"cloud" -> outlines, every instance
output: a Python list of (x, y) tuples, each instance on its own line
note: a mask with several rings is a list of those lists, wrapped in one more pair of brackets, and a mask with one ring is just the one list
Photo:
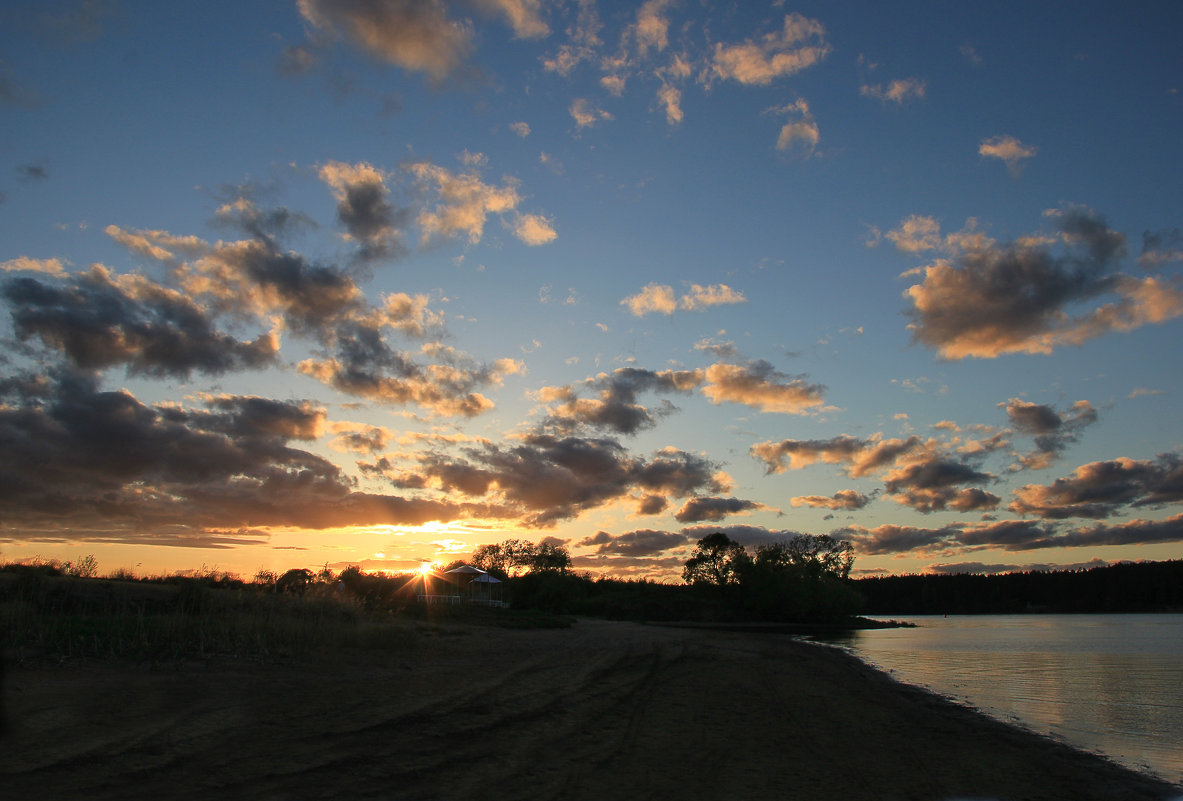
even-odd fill
[(1070, 477), (1057, 479), (1049, 485), (1027, 484), (1014, 491), (1015, 499), (1008, 508), (1020, 514), (1032, 514), (1045, 519), (1062, 519), (1070, 517), (1101, 519), (1111, 516), (1126, 506), (1151, 506), (1183, 502), (1183, 461), (1177, 453), (1166, 453), (1153, 460), (1136, 460), (1125, 457), (1089, 463), (1076, 468)]
[(611, 554), (634, 557), (652, 556), (686, 545), (689, 539), (683, 534), (647, 529), (640, 529), (613, 536), (601, 530), (595, 535), (579, 541), (577, 545), (585, 547), (596, 547), (596, 554)]
[(104, 231), (109, 237), (133, 253), (165, 263), (178, 261), (179, 257), (195, 257), (209, 250), (210, 246), (197, 236), (175, 236), (165, 231), (157, 230), (128, 230), (112, 224), (107, 226)]
[(517, 38), (540, 38), (549, 35), (550, 29), (541, 16), (542, 0), (471, 0), (476, 7), (487, 13), (497, 13), (507, 18)]
[(439, 201), (433, 210), (422, 209), (417, 219), (425, 241), (437, 236), (449, 237), (458, 234), (467, 234), (470, 243), (475, 244), (481, 240), (484, 225), (489, 214), (503, 214), (514, 211), (521, 200), (514, 181), (508, 180), (501, 188), (485, 183), (476, 172), (455, 173), (427, 162), (418, 162), (407, 166), (408, 170), (422, 185), (438, 195)]
[(1034, 157), (1038, 152), (1036, 147), (1024, 144), (1014, 137), (1009, 135), (1001, 135), (981, 141), (978, 152), (981, 156), (1000, 159), (1004, 162), (1012, 175), (1018, 175), (1022, 168), (1022, 161)]
[(1093, 559), (1086, 562), (1065, 565), (1044, 563), (1028, 564), (1023, 565), (975, 562), (963, 562), (947, 564), (935, 564), (927, 566), (926, 572), (941, 575), (975, 574), (979, 575), (1029, 572), (1041, 572), (1071, 570), (1086, 570), (1091, 568), (1107, 566), (1111, 563), (1101, 559)]
[(560, 46), (554, 55), (542, 59), (543, 67), (548, 71), (557, 73), (565, 77), (570, 75), (580, 64), (594, 59), (596, 50), (602, 43), (599, 37), (599, 32), (602, 26), (598, 17), (595, 0), (578, 0), (576, 21), (567, 31), (569, 41)]
[(1019, 458), (1020, 466), (1032, 469), (1042, 469), (1050, 466), (1070, 444), (1074, 443), (1083, 429), (1097, 421), (1097, 412), (1088, 401), (1077, 401), (1068, 412), (1061, 413), (1049, 406), (1027, 402), (1014, 398), (999, 406), (1005, 409), (1012, 426), (1021, 433), (1034, 436), (1035, 452)]
[(658, 99), (665, 112), (668, 125), (675, 125), (683, 122), (684, 114), (681, 105), (682, 94), (679, 89), (669, 84), (663, 84), (658, 91)]
[(522, 526), (548, 527), (592, 509), (630, 497), (660, 496), (684, 497), (704, 491), (721, 492), (730, 491), (712, 462), (696, 455), (670, 448), (656, 452), (650, 460), (633, 457), (614, 439), (525, 434), (517, 444), (503, 446), (489, 443), (464, 449), (463, 453), (454, 457), (432, 454), (420, 455), (413, 468), (390, 476), (395, 485), (433, 490), (448, 496), (456, 494), (482, 499), (485, 503), (520, 517)]
[(796, 507), (808, 506), (807, 507), (854, 511), (863, 508), (871, 502), (872, 497), (854, 490), (840, 490), (832, 496), (811, 495), (793, 497), (790, 501), (791, 506)]
[(669, 506), (669, 501), (664, 497), (660, 495), (646, 495), (639, 499), (637, 507), (636, 514), (644, 516), (651, 516), (663, 513)]
[(1139, 519), (1113, 525), (1097, 524), (1090, 528), (1080, 528), (1039, 539), (1015, 544), (1006, 550), (1027, 550), (1043, 548), (1117, 546), (1140, 545), (1167, 542), (1183, 542), (1183, 513), (1160, 521), (1151, 521)]
[(960, 527), (953, 525), (935, 529), (889, 524), (885, 524), (871, 529), (860, 526), (849, 526), (831, 532), (831, 536), (851, 542), (858, 554), (865, 555), (879, 555), (899, 553), (928, 553), (947, 549), (954, 544), (961, 531)]
[(310, 403), (237, 396), (208, 397), (205, 410), (173, 404), (149, 407), (125, 390), (101, 391), (94, 375), (74, 370), (54, 370), (43, 376), (10, 378), (0, 381), (0, 449), (6, 454), (0, 469), (0, 492), (5, 510), (4, 531), (7, 537), (35, 538), (49, 531), (78, 540), (211, 547), (257, 539), (258, 534), (235, 535), (235, 531), (276, 526), (325, 529), (356, 525), (411, 524), (455, 519), (472, 511), (460, 505), (355, 492), (334, 464), (290, 444), (292, 439), (310, 440), (321, 435), (325, 411)]
[(380, 453), (386, 450), (393, 437), (393, 433), (385, 427), (367, 424), (341, 421), (329, 424), (327, 429), (335, 438), (329, 442), (329, 446), (337, 450), (369, 455)]
[(38, 338), (44, 345), (60, 352), (78, 367), (94, 370), (124, 364), (130, 373), (159, 377), (187, 377), (194, 372), (214, 375), (271, 365), (276, 359), (279, 346), (278, 336), (272, 331), (245, 343), (217, 330), (209, 313), (186, 294), (135, 275), (115, 276), (98, 264), (84, 272), (56, 280), (15, 277), (0, 284), (0, 295), (10, 306), (14, 330), (20, 339)]
[(713, 403), (733, 402), (748, 405), (767, 413), (804, 414), (814, 411), (824, 403), (825, 385), (808, 383), (802, 376), (791, 376), (778, 372), (767, 361), (757, 360), (741, 365), (737, 364), (717, 363), (706, 369), (705, 376), (706, 383), (700, 391)]
[(694, 526), (683, 528), (682, 533), (691, 541), (696, 541), (716, 532), (722, 532), (737, 543), (749, 548), (767, 544), (789, 542), (801, 532), (790, 530), (780, 530), (768, 529), (764, 527), (740, 524), (735, 524), (726, 526)]
[(695, 497), (687, 500), (675, 514), (675, 519), (682, 523), (694, 523), (706, 521), (717, 521), (733, 515), (766, 508), (762, 503), (730, 497)]
[(337, 202), (337, 216), (346, 229), (345, 239), (360, 243), (359, 256), (367, 261), (400, 254), (406, 251), (401, 241), (402, 229), (410, 214), (393, 206), (389, 200), (390, 194), (384, 173), (367, 163), (348, 164), (330, 160), (318, 169), (318, 177), (330, 187)]
[(993, 481), (994, 477), (978, 470), (967, 464), (938, 455), (925, 455), (907, 464), (895, 468), (884, 475), (885, 489), (899, 502), (923, 513), (953, 509), (960, 512), (980, 511), (996, 508), (1000, 502), (1000, 497), (977, 488), (958, 488), (958, 485)]
[(679, 299), (679, 307), (684, 310), (696, 311), (719, 305), (732, 305), (746, 302), (746, 298), (743, 293), (724, 284), (704, 286), (696, 284), (691, 284), (690, 291)]
[(182, 288), (193, 296), (207, 296), (224, 311), (258, 317), (281, 313), (287, 325), (298, 333), (328, 335), (331, 327), (351, 314), (365, 311), (364, 295), (353, 278), (337, 267), (310, 263), (300, 253), (280, 250), (269, 237), (217, 244), (207, 255), (183, 265), (178, 273)]
[(546, 425), (568, 430), (580, 424), (604, 428), (620, 434), (630, 435), (655, 426), (658, 418), (674, 411), (672, 406), (664, 407), (656, 414), (637, 402), (637, 395), (643, 392), (688, 393), (701, 384), (704, 375), (699, 371), (653, 371), (630, 367), (616, 369), (611, 375), (602, 373), (585, 381), (584, 385), (598, 395), (594, 398), (582, 398), (572, 386), (543, 387), (537, 395), (541, 401), (552, 404)]
[(886, 235), (901, 252), (915, 253), (936, 249), (942, 246), (939, 221), (931, 217), (919, 215), (911, 215), (901, 223), (899, 227), (890, 231)]
[(733, 341), (726, 341), (720, 342), (709, 339), (703, 339), (695, 343), (694, 350), (708, 352), (719, 359), (727, 359), (736, 357), (738, 354), (738, 349)]
[(668, 46), (668, 38), (669, 20), (664, 14), (671, 4), (673, 0), (646, 0), (638, 11), (636, 22), (632, 29), (632, 35), (635, 41), (637, 49), (642, 56), (646, 55), (650, 48), (661, 52)]
[(878, 100), (884, 103), (893, 102), (901, 105), (910, 99), (924, 99), (926, 92), (926, 81), (916, 78), (895, 79), (885, 86), (881, 84), (869, 85), (861, 85), (860, 90), (860, 95)]
[[(297, 0), (298, 9), (305, 20), (319, 31), (344, 38), (377, 59), (396, 65), (406, 70), (424, 73), (436, 80), (442, 80), (455, 72), (467, 57), (471, 49), (471, 30), (469, 25), (449, 19), (444, 5), (436, 0)], [(485, 0), (489, 6), (495, 5), (491, 0)]]
[(350, 310), (347, 317), (361, 326), (374, 330), (390, 328), (408, 336), (422, 338), (434, 333), (443, 333), (445, 315), (428, 309), (429, 298), (425, 295), (409, 295), (405, 293), (392, 293), (382, 296), (382, 305), (364, 310)]
[(826, 440), (796, 440), (788, 439), (778, 442), (763, 442), (750, 447), (751, 456), (765, 463), (768, 473), (780, 473), (788, 469), (801, 469), (819, 461), (832, 464), (844, 465), (848, 475), (855, 478), (862, 477), (886, 467), (902, 456), (920, 449), (925, 444), (918, 436), (912, 436), (906, 439), (861, 439), (843, 435)]
[(825, 27), (816, 20), (794, 13), (785, 16), (781, 30), (737, 44), (716, 43), (711, 66), (711, 77), (734, 80), (746, 85), (766, 85), (778, 78), (794, 74), (810, 67), (824, 59), (831, 49), (825, 38)]
[(513, 226), (514, 235), (524, 243), (531, 246), (537, 246), (549, 243), (557, 239), (557, 234), (550, 220), (542, 215), (534, 214), (520, 214), (516, 219)]
[(1167, 231), (1156, 232), (1148, 231), (1143, 232), (1143, 248), (1138, 260), (1141, 267), (1149, 269), (1166, 264), (1183, 262), (1183, 232), (1178, 229)]
[(319, 62), (319, 56), (310, 47), (299, 45), (290, 45), (283, 48), (277, 61), (276, 68), (280, 74), (289, 76), (300, 75), (313, 69)]
[(700, 311), (713, 306), (737, 304), (747, 302), (743, 293), (725, 284), (707, 285), (691, 284), (690, 291), (676, 299), (673, 287), (652, 282), (637, 294), (621, 300), (621, 305), (626, 306), (633, 315), (640, 317), (653, 312), (670, 315), (679, 309), (690, 311)]
[(805, 100), (799, 99), (793, 103), (768, 109), (766, 113), (773, 113), (779, 115), (786, 115), (797, 118), (781, 126), (776, 145), (777, 150), (786, 151), (798, 146), (807, 154), (812, 154), (820, 140), (820, 130)]
[(493, 409), (494, 403), (479, 392), (478, 388), (500, 385), (504, 377), (522, 371), (522, 364), (513, 360), (501, 360), (491, 365), (477, 365), (466, 355), (437, 343), (426, 344), (420, 352), (433, 360), (427, 363), (420, 363), (410, 354), (393, 349), (381, 336), (377, 330), (354, 324), (340, 325), (335, 337), (332, 357), (305, 359), (297, 367), (298, 371), (345, 393), (373, 401), (403, 405), (413, 403), (437, 415), (446, 416), (474, 417)]
[[(1050, 215), (1059, 223), (1059, 234), (1053, 239), (1031, 237), (1014, 243), (971, 248), (952, 260), (941, 259), (917, 271), (924, 279), (904, 292), (911, 305), (907, 312), (914, 341), (935, 348), (943, 359), (993, 358), (1010, 353), (1048, 353), (1064, 345), (1077, 345), (1112, 332), (1123, 332), (1183, 315), (1183, 292), (1165, 280), (1154, 276), (1140, 279), (1114, 272), (1114, 266), (1124, 252), (1125, 236), (1108, 228), (1102, 218), (1087, 209), (1074, 208)], [(1091, 301), (1094, 307), (1072, 316), (1068, 313)], [(1097, 306), (1097, 298), (1116, 295), (1114, 300)], [(1055, 243), (1062, 245), (1062, 251), (1052, 250)]]
[(525, 138), (529, 136), (531, 132), (530, 126), (524, 121), (510, 123), (511, 130), (521, 138)]
[(59, 278), (65, 274), (65, 268), (68, 263), (57, 258), (37, 259), (21, 256), (0, 263), (0, 271), (9, 272), (28, 272), (41, 273)]
[(672, 286), (651, 283), (645, 287), (636, 295), (628, 297), (621, 301), (621, 305), (625, 305), (634, 316), (641, 317), (648, 313), (655, 312), (670, 315), (678, 308)]
[(577, 128), (589, 127), (603, 121), (609, 121), (614, 118), (610, 113), (601, 109), (591, 101), (585, 98), (577, 98), (570, 105), (569, 112), (576, 124)]
[(20, 181), (44, 181), (49, 179), (49, 170), (48, 165), (44, 162), (20, 165), (14, 169)]
[(850, 540), (860, 555), (880, 555), (906, 553), (929, 554), (955, 554), (984, 549), (997, 549), (1013, 552), (1060, 548), (1130, 545), (1183, 541), (1183, 514), (1160, 521), (1136, 520), (1114, 525), (1098, 524), (1092, 527), (1062, 530), (1048, 524), (1029, 521), (1003, 521), (973, 525), (956, 524), (936, 529), (930, 529), (893, 525), (884, 525), (871, 529), (853, 526), (831, 532), (831, 536)]

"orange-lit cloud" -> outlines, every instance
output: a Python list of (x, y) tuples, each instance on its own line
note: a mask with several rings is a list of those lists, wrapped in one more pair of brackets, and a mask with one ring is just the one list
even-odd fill
[(981, 141), (978, 152), (981, 156), (1000, 159), (1004, 162), (1011, 173), (1017, 175), (1021, 168), (1024, 160), (1034, 157), (1038, 151), (1036, 147), (1024, 144), (1014, 137), (1009, 135), (1001, 135)]
[(702, 394), (714, 403), (732, 402), (748, 405), (767, 413), (806, 414), (816, 410), (824, 404), (824, 386), (807, 382), (803, 377), (788, 376), (773, 369), (769, 363), (758, 360), (743, 365), (720, 363), (710, 366), (705, 373), (706, 384), (701, 389)]
[(1028, 484), (1014, 491), (1015, 500), (1008, 508), (1020, 514), (1032, 514), (1045, 519), (1060, 519), (1078, 517), (1099, 519), (1108, 517), (1127, 506), (1153, 506), (1183, 502), (1183, 461), (1177, 453), (1166, 453), (1153, 460), (1136, 460), (1125, 457), (1089, 463), (1076, 468), (1069, 477), (1056, 479), (1049, 485)]
[(69, 530), (73, 539), (114, 542), (135, 542), (194, 547), (218, 547), (257, 541), (258, 535), (227, 537), (226, 532), (282, 526), (324, 529), (359, 525), (412, 524), (485, 515), (493, 511), (483, 506), (358, 492), (333, 463), (291, 445), (292, 440), (311, 440), (323, 434), (325, 410), (309, 403), (224, 395), (206, 398), (204, 409), (174, 405), (146, 406), (127, 391), (102, 391), (93, 374), (61, 369), (45, 380), (8, 379), (0, 384), (0, 444), (5, 454), (0, 480), (5, 488), (5, 532), (35, 539), (39, 532)]
[(0, 270), (7, 272), (33, 272), (56, 276), (64, 275), (67, 262), (57, 258), (37, 259), (22, 256), (0, 263)]
[(712, 60), (711, 75), (718, 78), (734, 80), (747, 85), (766, 85), (778, 78), (791, 75), (813, 66), (826, 57), (831, 48), (825, 39), (825, 27), (818, 21), (793, 13), (785, 16), (782, 29), (738, 44), (716, 43)]
[(127, 230), (115, 225), (109, 225), (103, 230), (107, 235), (133, 253), (162, 262), (170, 262), (178, 259), (178, 255), (185, 257), (194, 257), (208, 250), (209, 245), (196, 236), (175, 236), (165, 231), (155, 230)]
[(547, 36), (551, 31), (541, 15), (542, 0), (473, 0), (474, 5), (487, 13), (495, 13), (504, 16), (511, 26), (517, 38), (538, 38)]
[(799, 99), (792, 103), (768, 109), (766, 113), (789, 116), (791, 119), (780, 128), (775, 148), (784, 152), (798, 147), (806, 153), (811, 154), (820, 142), (820, 129), (805, 100)]
[(401, 473), (387, 472), (396, 487), (432, 490), (449, 497), (456, 493), (517, 514), (524, 526), (545, 527), (578, 516), (582, 512), (631, 497), (658, 496), (681, 498), (703, 492), (729, 492), (727, 477), (718, 473), (715, 465), (703, 457), (674, 449), (662, 449), (647, 460), (630, 455), (619, 442), (606, 438), (528, 434), (516, 444), (501, 446), (491, 443), (466, 449), (462, 455), (420, 454), (417, 463)]
[(638, 294), (626, 298), (620, 302), (635, 316), (643, 316), (649, 313), (673, 314), (676, 310), (699, 311), (715, 306), (737, 304), (747, 302), (743, 293), (725, 284), (707, 285), (691, 284), (690, 290), (677, 299), (673, 287), (653, 282), (642, 289)]
[(600, 108), (594, 103), (586, 98), (577, 98), (570, 104), (569, 111), (578, 128), (590, 127), (600, 122), (613, 120), (612, 114)]
[[(1077, 345), (1109, 333), (1129, 331), (1145, 325), (1183, 316), (1183, 291), (1159, 277), (1136, 278), (1114, 272), (1115, 261), (1124, 253), (1124, 236), (1108, 228), (1102, 219), (1088, 210), (1075, 208), (1052, 215), (1060, 227), (1059, 237), (1049, 241), (1061, 243), (1064, 253), (1053, 251), (1047, 238), (1035, 238), (1006, 245), (967, 250), (953, 261), (942, 259), (919, 270), (924, 280), (906, 290), (913, 337), (948, 359), (993, 358), (1010, 353), (1049, 353), (1063, 345)], [(1068, 311), (1107, 295), (1118, 298), (1072, 316)]]
[(469, 25), (449, 19), (442, 3), (395, 0), (391, 2), (366, 2), (362, 0), (298, 0), (297, 5), (303, 18), (319, 31), (343, 37), (372, 56), (411, 71), (422, 72), (437, 80), (445, 78), (458, 69), (470, 51), (472, 34)]

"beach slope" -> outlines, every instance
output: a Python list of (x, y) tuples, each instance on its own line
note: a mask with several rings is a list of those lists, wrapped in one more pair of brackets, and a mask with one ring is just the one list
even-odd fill
[(262, 664), (221, 659), (163, 667), (92, 664), (69, 667), (10, 666), (3, 686), (7, 723), (0, 754), (0, 785), (5, 799), (389, 799), (846, 799), (1165, 799), (1183, 795), (1182, 790), (998, 722), (925, 692), (899, 684), (840, 651), (769, 634), (672, 628), (582, 620), (570, 629), (520, 631), (478, 627), (427, 627), (396, 653), (367, 652)]

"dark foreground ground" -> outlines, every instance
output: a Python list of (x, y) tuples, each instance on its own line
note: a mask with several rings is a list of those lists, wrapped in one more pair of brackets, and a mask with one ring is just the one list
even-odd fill
[(396, 654), (367, 653), (278, 664), (239, 663), (223, 660), (161, 668), (96, 664), (56, 667), (9, 666), (3, 689), (7, 727), (0, 744), (0, 799), (33, 799), (416, 799), (876, 799), (1165, 799), (1183, 796), (1182, 790), (992, 720), (925, 692), (903, 686), (839, 651), (765, 633), (723, 632), (584, 621), (570, 629), (531, 631), (466, 628), (426, 630)]

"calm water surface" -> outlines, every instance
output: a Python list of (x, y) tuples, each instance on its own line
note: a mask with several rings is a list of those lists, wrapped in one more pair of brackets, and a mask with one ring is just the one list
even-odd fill
[(1153, 773), (1173, 783), (1183, 784), (1183, 614), (1145, 615), (1016, 615), (895, 618), (917, 624), (916, 628), (861, 631), (844, 644), (865, 660), (907, 683), (919, 685), (966, 702), (991, 715), (1058, 738), (1077, 747), (1101, 753), (1125, 765)]

